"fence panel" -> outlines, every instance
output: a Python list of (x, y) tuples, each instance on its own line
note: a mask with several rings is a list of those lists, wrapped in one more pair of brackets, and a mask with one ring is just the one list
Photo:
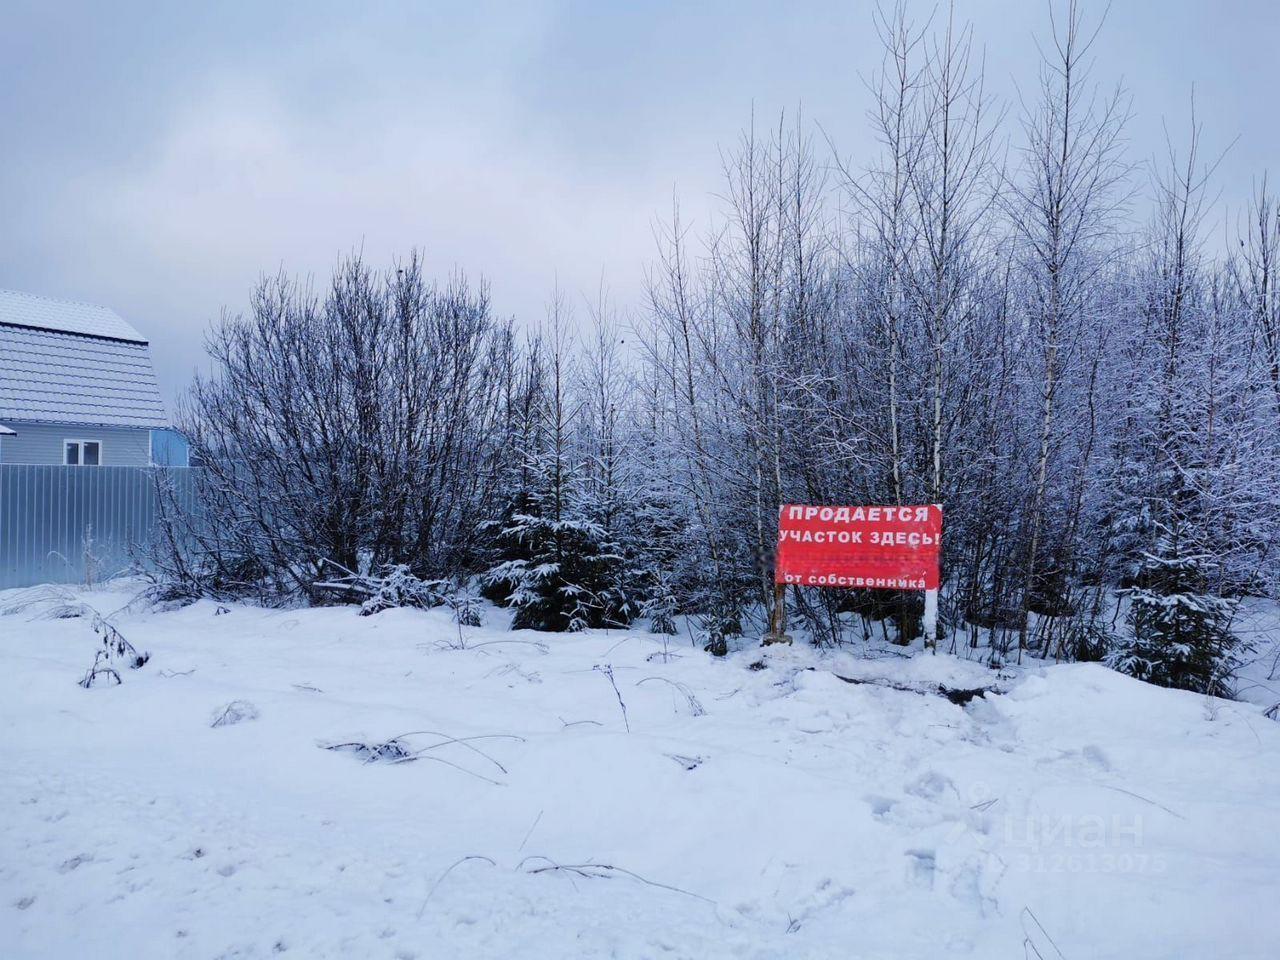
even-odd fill
[(188, 510), (194, 508), (195, 469), (183, 467), (152, 468), (116, 466), (88, 467), (13, 464), (0, 464), (0, 589), (44, 583), (82, 583), (99, 581), (130, 568), (151, 538), (158, 513), (158, 484), (170, 484), (178, 508)]

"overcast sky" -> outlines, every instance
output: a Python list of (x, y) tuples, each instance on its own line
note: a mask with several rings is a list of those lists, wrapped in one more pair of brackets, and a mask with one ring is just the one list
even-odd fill
[[(489, 279), (498, 310), (536, 321), (555, 279), (575, 297), (594, 291), (603, 275), (621, 308), (640, 304), (644, 263), (653, 257), (652, 227), (679, 193), (685, 212), (705, 221), (715, 202), (720, 151), (750, 119), (800, 108), (856, 160), (872, 156), (862, 77), (875, 70), (879, 55), (868, 2), (684, 3), (527, 2), (523, 3), (72, 3), (0, 0), (0, 287), (111, 305), (152, 339), (162, 384), (172, 397), (200, 359), (203, 330), (225, 308), (241, 311), (258, 275), (281, 268), (323, 279), (340, 254), (359, 247), (378, 265), (417, 246), (440, 275), (456, 266)], [(1208, 150), (1230, 148), (1216, 178), (1223, 208), (1236, 209), (1267, 165), (1280, 177), (1280, 125), (1277, 121), (1279, 11), (1269, 0), (1115, 0), (1097, 48), (1097, 80), (1126, 83), (1135, 101), (1129, 136), (1133, 160), (1148, 159), (1163, 149), (1162, 123), (1185, 133), (1193, 82)], [(1032, 81), (1047, 8), (1034, 0), (957, 0), (957, 16), (972, 20), (992, 91), (1009, 98)]]

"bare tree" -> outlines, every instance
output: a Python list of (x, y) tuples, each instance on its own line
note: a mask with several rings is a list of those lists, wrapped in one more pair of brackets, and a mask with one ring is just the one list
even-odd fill
[[(1118, 195), (1127, 172), (1121, 153), (1121, 139), (1127, 112), (1125, 96), (1119, 88), (1103, 97), (1090, 87), (1088, 57), (1102, 23), (1087, 32), (1077, 0), (1068, 0), (1064, 21), (1054, 19), (1051, 5), (1051, 41), (1042, 59), (1037, 100), (1024, 106), (1023, 176), (1009, 182), (1005, 207), (1018, 235), (1020, 257), (1027, 282), (1028, 314), (1038, 347), (1040, 395), (1040, 424), (1029, 520), (1029, 534), (1022, 595), (1020, 647), (1025, 644), (1032, 595), (1045, 525), (1044, 515), (1053, 454), (1058, 448), (1059, 393), (1079, 362), (1096, 370), (1096, 349), (1105, 339), (1099, 336), (1100, 278), (1115, 237), (1114, 229), (1124, 197)], [(1094, 378), (1087, 377), (1089, 395), (1081, 406), (1087, 410)]]
[(216, 372), (196, 380), (179, 418), (199, 460), (202, 513), (193, 526), (200, 562), (184, 565), (210, 579), (273, 592), (314, 594), (328, 562), (349, 570), (405, 563), (421, 576), (438, 577), (478, 563), (472, 525), (492, 507), (501, 463), (508, 452), (502, 403), (515, 356), (509, 327), (492, 318), (486, 289), (473, 290), (460, 275), (443, 287), (425, 281), (417, 255), (379, 278), (356, 256), (341, 264), (324, 299), (283, 275), (262, 281), (255, 292), (249, 317), (228, 316), (209, 333), (207, 345)]
[(1277, 412), (1280, 416), (1280, 206), (1269, 192), (1267, 178), (1264, 174), (1250, 205), (1239, 242), (1239, 252), (1231, 262), (1231, 272), (1239, 298), (1245, 304), (1258, 352), (1258, 360), (1270, 384)]
[(927, 356), (929, 405), (925, 496), (932, 503), (944, 502), (944, 469), (948, 454), (948, 428), (956, 426), (964, 412), (948, 409), (952, 352), (973, 319), (978, 262), (985, 241), (984, 230), (995, 200), (992, 148), (998, 120), (985, 89), (982, 61), (975, 58), (971, 27), (955, 25), (954, 6), (950, 7), (940, 36), (932, 38), (922, 90), (921, 145), (910, 171), (912, 199), (918, 232), (913, 263), (906, 273), (916, 319), (922, 329)]

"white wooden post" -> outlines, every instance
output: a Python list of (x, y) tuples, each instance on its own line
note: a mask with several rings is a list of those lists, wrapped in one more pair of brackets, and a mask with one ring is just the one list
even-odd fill
[(935, 654), (937, 649), (937, 629), (938, 589), (925, 590), (925, 598), (923, 618), (923, 626), (924, 640), (927, 647), (931, 647)]
[[(938, 589), (926, 589), (923, 618), (923, 629), (926, 646), (932, 648), (933, 654), (937, 652)], [(941, 514), (942, 506), (934, 503), (933, 508)], [(941, 542), (937, 544), (940, 559), (941, 549)], [(941, 534), (941, 530), (939, 530), (939, 541)]]

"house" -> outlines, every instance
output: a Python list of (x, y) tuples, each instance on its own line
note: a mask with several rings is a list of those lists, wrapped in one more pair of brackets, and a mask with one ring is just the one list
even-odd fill
[[(115, 466), (185, 465), (185, 441), (168, 429), (168, 423), (146, 338), (111, 309), (0, 289), (0, 464), (34, 464), (88, 467)], [(153, 456), (153, 434), (164, 455), (159, 462)]]

